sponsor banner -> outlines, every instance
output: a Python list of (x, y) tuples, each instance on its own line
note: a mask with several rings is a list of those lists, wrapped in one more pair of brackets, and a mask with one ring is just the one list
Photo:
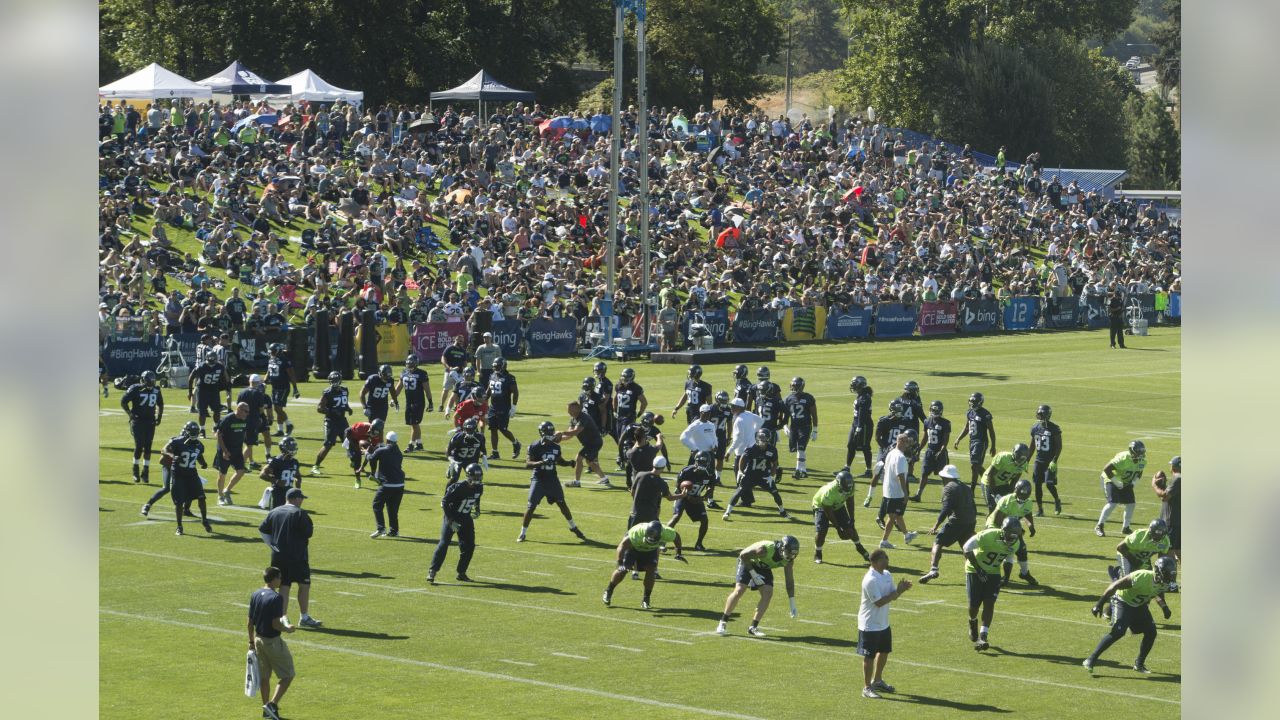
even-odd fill
[(177, 333), (168, 338), (174, 342), (189, 368), (194, 368), (196, 361), (196, 353), (202, 334), (198, 332), (193, 332), (189, 333)]
[(822, 339), (825, 329), (826, 307), (795, 307), (787, 308), (782, 321), (782, 330), (785, 340), (789, 342), (799, 341), (818, 340)]
[(120, 337), (110, 337), (103, 350), (103, 360), (107, 374), (112, 378), (140, 374), (145, 371), (154, 371), (160, 363), (163, 348), (157, 336), (149, 339)]
[(1008, 331), (1019, 331), (1035, 329), (1038, 323), (1040, 312), (1040, 300), (1036, 297), (1015, 297), (1010, 299), (1004, 310), (1003, 316), (1004, 328)]
[(827, 339), (865, 338), (869, 336), (872, 319), (873, 307), (869, 305), (864, 306), (852, 305), (844, 309), (832, 310), (827, 316), (826, 331)]
[(431, 363), (439, 361), (444, 349), (450, 345), (454, 336), (461, 335), (466, 338), (467, 334), (466, 323), (462, 321), (438, 323), (421, 323), (413, 326), (411, 332), (411, 344), (413, 353), (418, 357), (420, 363)]
[(771, 343), (776, 340), (779, 328), (779, 321), (777, 312), (772, 310), (761, 310), (757, 311), (738, 311), (732, 323), (734, 344), (764, 344)]
[[(378, 364), (387, 363), (402, 363), (410, 351), (410, 340), (408, 326), (401, 324), (381, 324), (376, 326), (377, 338), (377, 360)], [(364, 328), (362, 324), (356, 326), (355, 339), (356, 348), (360, 347)]]
[(1101, 297), (1084, 296), (1081, 301), (1080, 312), (1085, 323), (1089, 329), (1096, 329), (1109, 327), (1110, 323), (1109, 315), (1106, 306), (1107, 298)]
[(1080, 305), (1075, 298), (1066, 297), (1062, 298), (1048, 298), (1044, 313), (1045, 324), (1046, 328), (1062, 329), (1077, 328), (1080, 323)]
[(1169, 303), (1166, 315), (1170, 318), (1179, 319), (1181, 318), (1181, 305), (1180, 292), (1173, 292), (1169, 294)]
[(283, 330), (270, 330), (261, 334), (246, 332), (235, 333), (233, 345), (238, 348), (236, 355), (240, 371), (265, 369), (268, 363), (269, 357), (267, 350), (268, 346), (273, 343), (287, 343), (287, 332)]
[(508, 358), (519, 357), (520, 345), (522, 338), (521, 324), (519, 320), (508, 320), (493, 321), (488, 331), (493, 333), (494, 342), (500, 346), (503, 357)]
[(921, 336), (956, 333), (958, 307), (956, 301), (936, 301), (921, 303), (920, 310), (919, 328)]
[(1154, 293), (1135, 294), (1128, 295), (1126, 306), (1126, 324), (1131, 318), (1132, 312), (1132, 308), (1136, 307), (1140, 308), (1143, 318), (1153, 327), (1156, 323), (1155, 297)]
[(539, 318), (531, 321), (527, 335), (528, 341), (529, 357), (556, 356), (572, 355), (576, 349), (576, 320), (572, 318), (549, 319)]
[(898, 303), (881, 303), (876, 306), (875, 333), (876, 338), (892, 338), (909, 337), (914, 334), (917, 318), (917, 306)]
[(958, 314), (959, 331), (969, 333), (994, 331), (998, 329), (1000, 317), (1000, 310), (998, 302), (993, 300), (962, 301)]
[(682, 320), (682, 329), (683, 337), (689, 337), (691, 324), (704, 324), (710, 333), (716, 348), (724, 345), (727, 341), (730, 323), (728, 311), (723, 309), (704, 311), (692, 311), (684, 314)]

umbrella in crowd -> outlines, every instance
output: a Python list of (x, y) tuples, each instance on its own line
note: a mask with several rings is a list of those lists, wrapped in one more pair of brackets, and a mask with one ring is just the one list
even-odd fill
[(267, 125), (276, 124), (280, 118), (277, 114), (254, 114), (247, 116), (236, 123), (232, 128), (232, 132), (237, 132), (250, 123), (255, 123), (261, 125)]

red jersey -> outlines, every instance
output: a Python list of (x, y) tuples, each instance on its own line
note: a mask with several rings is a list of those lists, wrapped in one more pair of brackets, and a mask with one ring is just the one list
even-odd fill
[(467, 419), (474, 417), (478, 417), (486, 413), (488, 408), (487, 402), (479, 401), (469, 397), (457, 406), (454, 413), (454, 421), (455, 427), (460, 428)]
[(349, 447), (355, 449), (359, 449), (362, 441), (370, 440), (371, 423), (366, 422), (358, 422), (347, 429), (347, 438), (349, 441)]

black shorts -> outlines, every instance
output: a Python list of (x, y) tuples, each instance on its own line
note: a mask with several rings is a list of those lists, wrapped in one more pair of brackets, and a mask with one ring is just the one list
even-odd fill
[(324, 421), (324, 432), (325, 434), (323, 444), (324, 448), (330, 448), (335, 445), (341, 443), (349, 426), (346, 421), (345, 417), (341, 417), (327, 416)]
[(1049, 471), (1049, 463), (1037, 463), (1033, 466), (1032, 475), (1032, 479), (1037, 485), (1042, 484), (1057, 485), (1057, 473)]
[(199, 476), (195, 474), (185, 475), (174, 473), (171, 480), (171, 496), (175, 505), (180, 505), (192, 502), (203, 496), (204, 488)]
[(404, 416), (406, 425), (417, 425), (421, 423), (425, 413), (425, 404), (406, 404)]
[[(835, 526), (842, 536), (853, 528), (853, 520), (849, 514), (847, 507), (842, 505), (832, 511)], [(826, 513), (823, 508), (814, 508), (814, 523), (815, 531), (819, 533), (827, 530), (832, 523), (827, 517)]]
[(976, 465), (981, 466), (984, 464), (988, 449), (987, 443), (971, 443), (969, 449), (969, 460), (971, 465)]
[(1180, 551), (1181, 547), (1181, 532), (1180, 523), (1168, 523), (1168, 533), (1170, 541), (1170, 546), (1172, 550)]
[(564, 502), (564, 494), (562, 484), (558, 481), (531, 481), (528, 497), (528, 508), (535, 509), (544, 499), (549, 503), (559, 503)]
[(726, 458), (729, 445), (729, 439), (718, 434), (717, 435), (717, 445), (713, 453), (714, 456), (717, 461), (723, 462)]
[(626, 569), (633, 570), (644, 570), (652, 568), (656, 570), (658, 559), (658, 548), (648, 551), (638, 551), (634, 549), (629, 549), (624, 552), (623, 561), (623, 565)]
[(384, 401), (382, 402), (365, 404), (364, 413), (370, 420), (382, 420), (384, 424), (389, 414), (389, 403)]
[(979, 580), (977, 574), (972, 572), (966, 572), (966, 590), (970, 607), (976, 607), (986, 600), (995, 601), (998, 597), (1002, 579), (999, 573), (987, 573), (986, 581)]
[(363, 461), (364, 453), (362, 453), (358, 446), (345, 448), (350, 463), (350, 467), (354, 470), (359, 468)]
[(1149, 604), (1145, 604), (1136, 607), (1128, 605), (1121, 600), (1113, 599), (1113, 611), (1112, 632), (1121, 636), (1126, 630), (1134, 634), (1141, 634), (1156, 630), (1155, 623), (1150, 611)]
[(947, 520), (935, 538), (934, 545), (945, 548), (957, 543), (962, 544), (974, 535), (975, 521), (964, 524), (958, 522), (952, 517)]
[(674, 502), (673, 507), (674, 513), (682, 513), (691, 520), (701, 522), (708, 519), (708, 515), (706, 511), (705, 503), (700, 499), (692, 501), (682, 498)]
[(509, 426), (509, 420), (510, 414), (508, 410), (496, 410), (491, 408), (487, 411), (486, 418), (486, 425), (492, 430), (507, 430)]
[(939, 473), (945, 466), (949, 464), (949, 452), (945, 446), (935, 450), (927, 450), (924, 454), (924, 463), (921, 471), (922, 477), (927, 475)]
[(287, 406), (289, 395), (289, 387), (272, 387), (271, 396), (272, 403), (275, 408), (283, 408)]
[(789, 438), (788, 447), (791, 454), (801, 450), (806, 450), (809, 442), (812, 429), (810, 426), (793, 426), (789, 427)]
[(132, 436), (136, 443), (149, 448), (152, 444), (154, 440), (156, 425), (154, 419), (144, 417), (130, 420), (130, 429)]
[(309, 585), (311, 581), (309, 563), (305, 561), (292, 560), (284, 558), (280, 554), (273, 552), (271, 556), (271, 564), (281, 570), (281, 584), (304, 584)]
[[(749, 589), (756, 590), (763, 585), (772, 586), (774, 582), (772, 569), (755, 567), (739, 559), (736, 569), (735, 576), (735, 582), (749, 587)], [(752, 569), (764, 579), (762, 585), (752, 586), (751, 570)]]
[(869, 447), (872, 433), (870, 428), (860, 425), (852, 425), (850, 431), (847, 446), (860, 449), (864, 447)]
[(196, 404), (198, 412), (206, 414), (210, 412), (217, 413), (221, 413), (224, 408), (221, 401), (221, 395), (216, 391), (209, 393), (202, 391), (197, 394), (197, 400)]
[(881, 653), (886, 654), (892, 652), (892, 639), (891, 628), (877, 631), (858, 630), (857, 654), (866, 657), (871, 657)]
[(903, 497), (901, 498), (882, 498), (879, 513), (881, 516), (890, 514), (901, 515), (905, 513), (907, 505), (907, 499)]
[(260, 417), (256, 418), (251, 414), (246, 421), (244, 436), (244, 444), (247, 446), (254, 446), (258, 445), (261, 439), (261, 430), (267, 424)]
[(1129, 485), (1118, 489), (1114, 484), (1107, 482), (1105, 493), (1108, 503), (1115, 504), (1135, 504), (1134, 485)]
[(748, 489), (758, 487), (772, 493), (776, 491), (776, 481), (772, 478), (767, 477), (753, 478), (749, 478), (744, 475), (738, 478), (737, 485), (739, 488)]
[(245, 471), (245, 461), (242, 452), (230, 452), (230, 459), (224, 458), (223, 454), (219, 451), (215, 451), (215, 455), (213, 463), (213, 467), (221, 473), (225, 473), (232, 468), (241, 472)]
[(588, 462), (597, 462), (600, 450), (602, 449), (602, 443), (588, 446), (588, 445), (582, 446), (576, 456)]

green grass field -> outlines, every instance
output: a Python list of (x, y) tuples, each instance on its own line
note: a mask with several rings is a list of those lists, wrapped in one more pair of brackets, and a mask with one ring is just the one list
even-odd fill
[[(1079, 663), (1106, 630), (1088, 609), (1103, 589), (1120, 528), (1117, 511), (1103, 540), (1092, 533), (1102, 501), (1097, 476), (1102, 466), (1134, 437), (1146, 440), (1152, 472), (1180, 451), (1180, 330), (1160, 328), (1119, 354), (1108, 350), (1104, 331), (781, 348), (772, 369), (775, 382), (801, 374), (820, 403), (821, 441), (810, 447), (810, 479), (782, 483), (790, 522), (765, 509), (741, 509), (728, 524), (713, 513), (706, 553), (690, 552), (688, 566), (664, 560), (652, 610), (640, 610), (641, 584), (626, 579), (608, 608), (600, 602), (630, 503), (624, 490), (587, 487), (565, 491), (590, 544), (575, 540), (554, 508), (541, 507), (524, 544), (515, 544), (529, 480), (505, 444), (488, 474), (470, 586), (453, 583), (454, 547), (435, 588), (424, 577), (440, 522), (445, 422), (437, 413), (424, 428), (429, 452), (406, 463), (411, 480), (401, 515), (403, 538), (372, 540), (371, 489), (354, 490), (339, 447), (325, 463), (326, 475), (304, 481), (314, 522), (312, 612), (325, 627), (288, 636), (300, 675), (280, 706), (288, 718), (555, 717), (693, 717), (808, 718), (870, 713), (878, 717), (941, 718), (1015, 712), (1022, 717), (1111, 717), (1180, 710), (1180, 597), (1172, 595), (1173, 620), (1164, 622), (1145, 677), (1130, 670), (1139, 643), (1132, 635), (1110, 649), (1091, 678)], [(842, 463), (852, 397), (846, 387), (854, 373), (865, 375), (876, 390), (877, 415), (910, 377), (920, 381), (924, 401), (943, 400), (958, 432), (969, 392), (984, 391), (1003, 449), (1027, 438), (1037, 404), (1050, 403), (1066, 438), (1061, 470), (1064, 515), (1044, 518), (1029, 545), (1037, 589), (1013, 582), (998, 601), (989, 652), (976, 653), (968, 641), (961, 558), (949, 551), (939, 581), (912, 589), (892, 610), (895, 647), (885, 676), (899, 691), (881, 701), (861, 699), (861, 660), (855, 653), (858, 590), (865, 568), (850, 543), (827, 541), (825, 565), (813, 565), (810, 497)], [(137, 512), (153, 487), (137, 487), (130, 478), (131, 441), (114, 389), (100, 413), (100, 706), (102, 718), (259, 718), (259, 702), (242, 695), (246, 602), (270, 556), (255, 530), (264, 513), (254, 506), (264, 484), (251, 475), (242, 481), (232, 509), (209, 505), (216, 533), (207, 535), (191, 522), (185, 537), (174, 537), (171, 507), (164, 500), (146, 521)], [(732, 581), (735, 552), (753, 541), (794, 533), (803, 543), (796, 570), (799, 619), (789, 619), (781, 591), (764, 621), (767, 639), (744, 635), (755, 594), (742, 601), (728, 638), (712, 634)], [(590, 364), (562, 359), (512, 363), (523, 392), (513, 430), (527, 444), (544, 418), (566, 427), (565, 403), (574, 396)], [(684, 366), (633, 364), (653, 410), (669, 415), (680, 394)], [(323, 386), (313, 381), (291, 405), (304, 463), (314, 458), (321, 435), (314, 402)], [(895, 532), (894, 577), (914, 579), (928, 567), (927, 535), (908, 548)], [(188, 419), (184, 391), (171, 391), (156, 449)], [(924, 504), (908, 511), (908, 526), (927, 531), (937, 513), (938, 486), (930, 484)], [(1159, 509), (1149, 489), (1140, 485), (1137, 524), (1149, 521)], [(731, 366), (714, 365), (704, 375), (718, 389), (730, 382)], [(860, 509), (856, 521), (864, 539), (876, 534), (873, 511)], [(672, 447), (683, 422), (666, 424)], [(388, 428), (407, 434), (394, 410)], [(686, 518), (677, 528), (697, 532)]]

